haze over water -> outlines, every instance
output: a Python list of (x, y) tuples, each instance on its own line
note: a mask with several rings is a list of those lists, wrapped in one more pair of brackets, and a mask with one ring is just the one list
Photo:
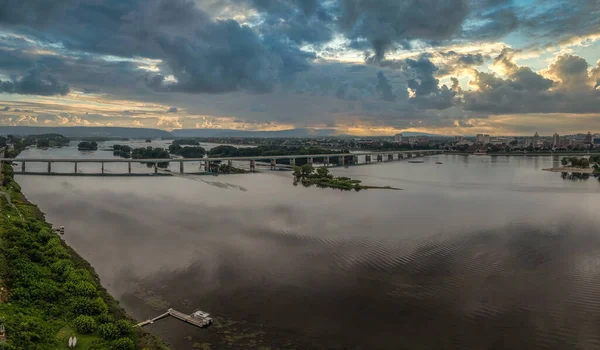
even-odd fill
[[(424, 158), (425, 164), (411, 164), (405, 161), (332, 170), (335, 174), (360, 179), (367, 185), (391, 185), (404, 191), (371, 190), (352, 192), (294, 186), (289, 171), (225, 176), (121, 177), (70, 177), (16, 176), (28, 199), (39, 205), (53, 224), (66, 226), (66, 242), (93, 265), (107, 288), (137, 320), (156, 316), (170, 306), (185, 313), (199, 309), (261, 330), (257, 344), (276, 348), (445, 349), (591, 349), (600, 346), (598, 327), (600, 320), (600, 256), (599, 181), (563, 181), (559, 174), (540, 171), (559, 164), (559, 157), (484, 157), (441, 155)], [(189, 349), (195, 342), (216, 341), (218, 328), (197, 329), (174, 320), (164, 320), (149, 327), (178, 349)], [(24, 158), (39, 157), (39, 150), (32, 149), (21, 153)]]

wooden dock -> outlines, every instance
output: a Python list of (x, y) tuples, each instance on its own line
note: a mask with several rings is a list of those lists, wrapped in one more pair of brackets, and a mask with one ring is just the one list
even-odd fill
[(168, 309), (165, 313), (153, 318), (142, 322), (135, 325), (135, 327), (143, 327), (147, 325), (152, 324), (157, 321), (166, 317), (171, 316), (177, 319), (200, 328), (208, 327), (213, 321), (209, 319), (204, 319), (195, 317), (191, 315), (188, 315), (173, 309)]
[(168, 313), (173, 317), (185, 322), (201, 328), (208, 326), (210, 323), (203, 319), (199, 319), (192, 316), (191, 315), (187, 315), (178, 311), (171, 309), (169, 309)]

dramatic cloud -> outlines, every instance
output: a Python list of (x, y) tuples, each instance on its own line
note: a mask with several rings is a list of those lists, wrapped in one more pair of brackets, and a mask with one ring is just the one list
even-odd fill
[(372, 133), (402, 129), (490, 128), (488, 115), (507, 114), (525, 120), (527, 114), (569, 115), (599, 113), (600, 68), (596, 63), (600, 46), (600, 7), (597, 0), (532, 0), (150, 0), (0, 0), (0, 95), (2, 123), (10, 124), (146, 126), (164, 128), (209, 127), (250, 128), (333, 127), (343, 132)]
[(513, 63), (509, 52), (505, 51), (497, 58), (496, 63), (504, 70), (506, 77), (502, 78), (493, 73), (478, 72), (475, 81), (471, 83), (478, 88), (474, 91), (465, 92), (465, 109), (493, 113), (550, 113), (554, 112), (575, 113), (585, 113), (600, 112), (600, 92), (594, 89), (595, 80), (588, 70), (588, 63), (580, 57), (569, 55), (559, 56), (546, 71), (549, 76), (554, 77), (555, 81), (533, 71), (528, 67), (520, 67)]
[(0, 92), (21, 94), (28, 95), (43, 95), (47, 96), (58, 95), (65, 95), (69, 93), (70, 89), (68, 84), (59, 82), (57, 78), (50, 74), (45, 66), (40, 66), (29, 70), (24, 76), (16, 78), (10, 81), (0, 81)]
[(396, 99), (396, 95), (392, 92), (392, 87), (389, 81), (382, 72), (378, 72), (377, 77), (377, 84), (376, 88), (381, 95), (381, 98), (386, 101), (393, 101)]
[(374, 48), (376, 59), (383, 59), (385, 53), (396, 45), (409, 48), (411, 40), (419, 39), (433, 43), (443, 40), (447, 40), (460, 33), (464, 21), (469, 13), (469, 5), (467, 0), (433, 0), (411, 1), (383, 0), (340, 0), (341, 14), (339, 20), (341, 28), (350, 39), (358, 41), (365, 40)]

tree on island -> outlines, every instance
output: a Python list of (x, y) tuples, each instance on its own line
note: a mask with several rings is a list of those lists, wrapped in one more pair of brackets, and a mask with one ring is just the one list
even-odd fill
[(187, 146), (183, 147), (178, 144), (171, 144), (169, 147), (169, 151), (171, 154), (178, 155), (184, 158), (203, 158), (207, 151), (202, 147), (197, 146), (191, 147)]
[(91, 142), (85, 141), (78, 143), (78, 150), (83, 151), (96, 151), (98, 148), (98, 144), (94, 141)]

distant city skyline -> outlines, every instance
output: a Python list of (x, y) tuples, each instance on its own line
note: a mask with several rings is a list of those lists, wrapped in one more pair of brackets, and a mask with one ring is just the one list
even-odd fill
[(335, 129), (338, 134), (367, 135), (392, 135), (403, 132), (419, 132), (448, 135), (478, 134), (527, 135), (538, 131), (540, 135), (567, 134), (600, 129), (600, 18), (597, 1), (577, 0), (486, 1), (472, 0), (384, 1), (322, 0), (306, 1), (276, 0), (262, 1), (240, 0), (133, 0), (111, 1), (81, 0), (35, 1), (0, 3), (0, 125), (81, 126), (119, 126), (158, 128), (163, 130), (205, 128), (248, 130), (281, 130), (297, 128)]

